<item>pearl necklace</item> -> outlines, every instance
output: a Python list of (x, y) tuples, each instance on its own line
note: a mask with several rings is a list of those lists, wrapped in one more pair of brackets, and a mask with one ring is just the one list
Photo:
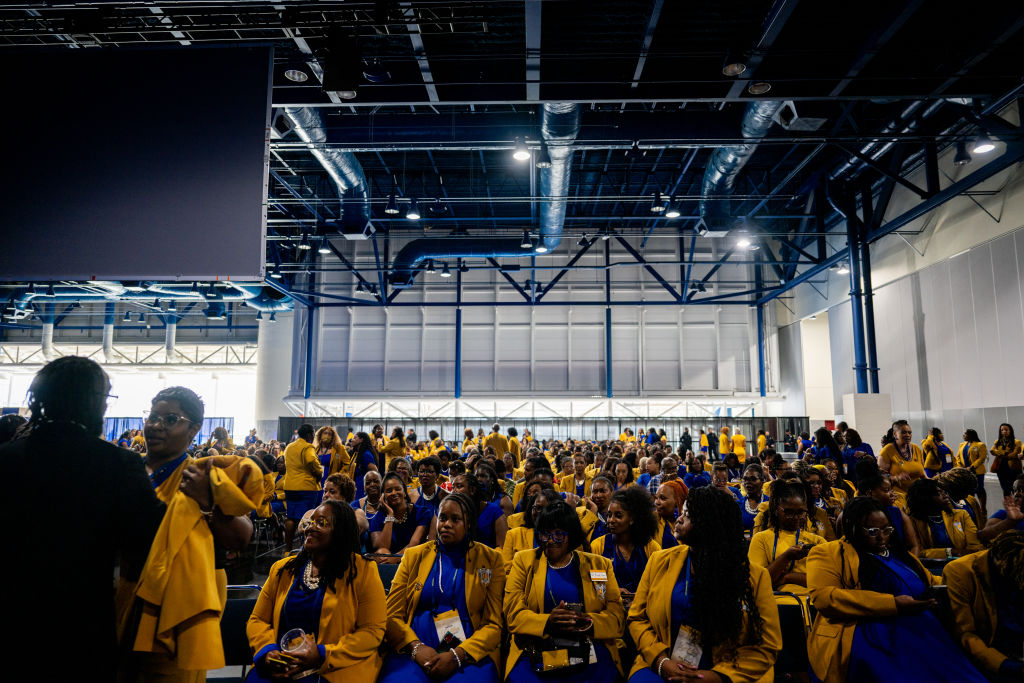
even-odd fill
[(303, 581), (308, 588), (317, 589), (320, 584), (320, 576), (312, 577), (312, 570), (313, 564), (310, 559), (306, 564), (303, 571)]
[(569, 558), (563, 565), (559, 566), (551, 565), (549, 563), (549, 568), (556, 570), (561, 570), (569, 566), (572, 562), (573, 558), (572, 554), (570, 554)]
[(758, 504), (754, 504), (752, 508), (750, 498), (746, 498), (745, 501), (745, 507), (748, 513), (754, 514), (758, 512)]
[(877, 556), (884, 558), (888, 558), (890, 554), (888, 547), (881, 552), (879, 553), (873, 553)]

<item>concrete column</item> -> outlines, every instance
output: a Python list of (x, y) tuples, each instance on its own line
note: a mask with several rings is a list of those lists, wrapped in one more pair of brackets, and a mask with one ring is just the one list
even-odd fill
[(282, 400), (289, 392), (291, 383), (293, 344), (293, 313), (279, 313), (276, 314), (276, 322), (269, 322), (267, 313), (259, 323), (256, 376), (255, 419), (258, 436), (264, 441), (277, 437), (278, 418), (289, 414)]
[(843, 419), (851, 427), (857, 430), (865, 443), (870, 443), (876, 450), (881, 438), (890, 427), (893, 419), (891, 398), (889, 394), (858, 393), (843, 395)]

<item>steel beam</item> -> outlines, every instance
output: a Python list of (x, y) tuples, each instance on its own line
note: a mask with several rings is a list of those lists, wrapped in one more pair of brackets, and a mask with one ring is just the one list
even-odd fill
[(648, 271), (674, 298), (677, 302), (681, 300), (680, 294), (657, 271), (653, 267), (646, 263), (645, 259), (624, 239), (621, 236), (615, 235), (616, 239), (630, 255)]

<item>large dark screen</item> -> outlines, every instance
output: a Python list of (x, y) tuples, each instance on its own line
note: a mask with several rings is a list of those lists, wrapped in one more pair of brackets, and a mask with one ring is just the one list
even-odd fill
[(0, 116), (4, 133), (2, 182), (0, 186), (0, 280), (117, 279), (210, 279), (215, 277), (263, 280), (267, 154), (272, 54), (270, 48), (220, 49), (183, 48), (179, 50), (118, 50), (105, 52), (82, 50), (5, 57), (0, 63)]

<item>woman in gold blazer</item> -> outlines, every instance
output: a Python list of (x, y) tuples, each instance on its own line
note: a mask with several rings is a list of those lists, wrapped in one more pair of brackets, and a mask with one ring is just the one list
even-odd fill
[(771, 578), (765, 569), (748, 563), (743, 540), (743, 527), (739, 508), (730, 494), (711, 486), (693, 489), (674, 528), (680, 545), (655, 553), (649, 561), (628, 615), (628, 628), (639, 652), (629, 674), (629, 683), (652, 683), (662, 680), (699, 680), (709, 683), (731, 679), (734, 683), (773, 680), (773, 667), (782, 642), (778, 613), (773, 596)]
[(501, 609), (505, 583), (503, 562), (499, 552), (473, 540), (478, 509), (476, 503), (466, 495), (458, 492), (449, 495), (441, 502), (437, 517), (437, 541), (410, 548), (403, 557), (388, 595), (387, 644), (391, 653), (383, 667), (380, 683), (440, 680), (450, 680), (468, 683), (493, 683), (499, 680), (497, 665), (502, 623)]
[(623, 635), (625, 614), (611, 561), (599, 556), (575, 550), (583, 541), (584, 534), (577, 515), (567, 503), (557, 501), (550, 504), (540, 513), (535, 529), (538, 540), (538, 550), (522, 550), (515, 555), (507, 582), (504, 601), (504, 614), (512, 639), (506, 667), (506, 677), (515, 683), (539, 682), (538, 672), (547, 677), (553, 676), (561, 683), (613, 683), (620, 671), (615, 641)]

